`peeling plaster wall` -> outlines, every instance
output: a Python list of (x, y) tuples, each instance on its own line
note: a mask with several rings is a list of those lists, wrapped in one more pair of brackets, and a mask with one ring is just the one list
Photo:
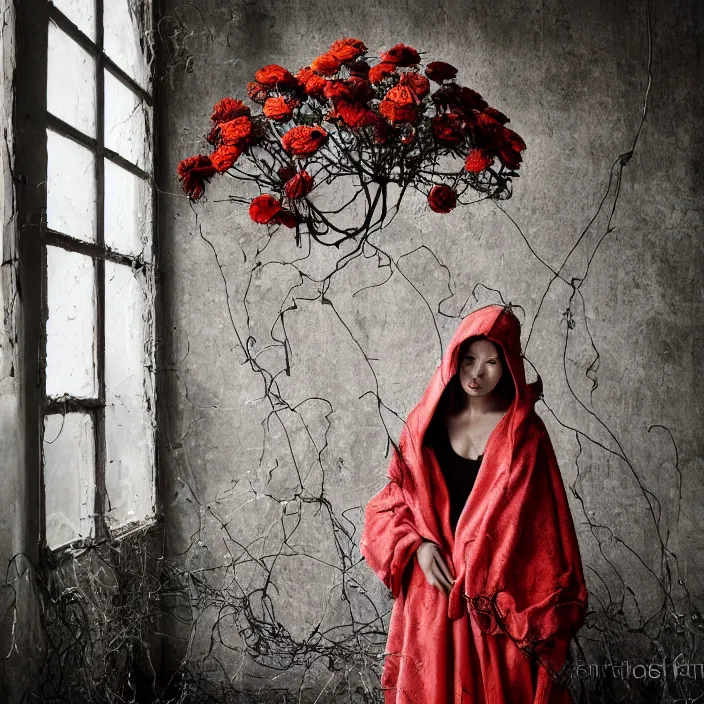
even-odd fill
[[(0, 222), (2, 226), (2, 263), (0, 267), (0, 298), (3, 314), (3, 324), (0, 328), (0, 562), (7, 567), (9, 559), (24, 548), (24, 487), (22, 463), (22, 433), (20, 418), (18, 339), (20, 298), (18, 293), (17, 278), (18, 273), (15, 186), (13, 181), (14, 159), (13, 96), (15, 61), (15, 13), (13, 0), (1, 0), (0, 5), (0, 117), (2, 140), (0, 147)], [(27, 657), (27, 630), (24, 623), (24, 594), (19, 595), (20, 618), (13, 624), (12, 591), (6, 583), (0, 591), (0, 640), (3, 658), (0, 662), (0, 701), (16, 701), (31, 675), (29, 667), (19, 671), (10, 648), (14, 643), (23, 657)], [(10, 568), (8, 575), (11, 583), (18, 575)]]
[(0, 16), (3, 20), (0, 29), (0, 49), (2, 63), (0, 67), (0, 107), (3, 138), (0, 148), (2, 167), (0, 174), (0, 219), (3, 233), (0, 295), (4, 323), (0, 331), (0, 455), (2, 459), (1, 486), (0, 492), (3, 502), (0, 512), (0, 554), (4, 560), (10, 557), (15, 546), (13, 541), (19, 461), (18, 400), (16, 374), (17, 359), (16, 322), (16, 277), (14, 189), (12, 178), (13, 159), (12, 94), (14, 63), (14, 8), (11, 0), (4, 0), (0, 5)]
[[(526, 355), (544, 378), (546, 404), (537, 409), (548, 425), (566, 484), (574, 485), (581, 498), (572, 504), (595, 608), (606, 598), (596, 572), (619, 592), (620, 577), (604, 563), (598, 540), (646, 614), (661, 598), (656, 583), (634, 554), (606, 538), (610, 530), (657, 572), (661, 538), (678, 557), (680, 574), (695, 604), (703, 605), (704, 437), (702, 433), (704, 277), (702, 238), (702, 5), (694, 0), (651, 4), (652, 83), (648, 85), (646, 2), (508, 3), (435, 1), (346, 3), (296, 2), (165, 2), (160, 27), (167, 53), (161, 120), (161, 240), (166, 359), (159, 373), (162, 402), (161, 453), (170, 550), (191, 569), (227, 564), (233, 539), (259, 559), (280, 549), (283, 530), (292, 530), (298, 556), (266, 561), (278, 591), (270, 589), (277, 617), (293, 638), (304, 639), (322, 619), (326, 627), (350, 622), (341, 597), (340, 558), (333, 521), (315, 502), (297, 505), (299, 524), (286, 509), (302, 478), (312, 496), (323, 492), (334, 515), (356, 527), (352, 542), (358, 539), (364, 503), (385, 483), (387, 443), (383, 420), (396, 440), (401, 427), (389, 411), (380, 413), (370, 389), (403, 418), (418, 400), (459, 320), (436, 314), (441, 300), (450, 295), (443, 263), (450, 269), (453, 295), (441, 304), (443, 312), (456, 316), (474, 289), (481, 305), (503, 298), (526, 309), (524, 337), (537, 314)], [(323, 452), (320, 466), (294, 413), (272, 414), (261, 379), (245, 361), (240, 344), (252, 332), (256, 351), (265, 348), (287, 290), (298, 281), (290, 269), (271, 267), (248, 282), (263, 228), (249, 221), (246, 206), (219, 201), (240, 187), (226, 178), (212, 181), (207, 202), (191, 206), (180, 193), (174, 170), (179, 159), (204, 151), (211, 105), (224, 96), (245, 97), (244, 85), (263, 64), (278, 63), (296, 71), (341, 36), (361, 37), (373, 53), (401, 41), (459, 68), (458, 78), (507, 115), (528, 146), (511, 201), (463, 206), (444, 216), (429, 212), (421, 195), (411, 195), (380, 241), (401, 266), (388, 283), (352, 297), (354, 291), (387, 278), (369, 259), (358, 260), (339, 275), (326, 293), (333, 306), (301, 300), (285, 320), (291, 348), (291, 376), (279, 376), (280, 389), (292, 406), (314, 396), (331, 402), (307, 404), (305, 420)], [(189, 658), (216, 657), (229, 678), (246, 689), (260, 685), (250, 675), (272, 677), (241, 654), (243, 642), (232, 619), (223, 622), (213, 651), (210, 637), (217, 610), (207, 613)], [(363, 562), (350, 571), (384, 611), (386, 595)], [(250, 564), (238, 571), (238, 580), (254, 589), (263, 573)], [(330, 678), (321, 665), (304, 682), (316, 695)], [(659, 536), (642, 487), (658, 498)], [(631, 158), (618, 159), (633, 147), (647, 96), (647, 115)], [(264, 351), (261, 362), (280, 370), (282, 358)], [(300, 681), (284, 673), (274, 685), (295, 687)], [(574, 294), (568, 345), (565, 315)], [(567, 283), (581, 277), (581, 298)], [(563, 275), (558, 282), (538, 257)], [(627, 597), (624, 609), (633, 617), (635, 604)]]
[(0, 4), (0, 15), (3, 19), (0, 35), (0, 50), (2, 54), (2, 63), (0, 73), (0, 104), (3, 139), (0, 149), (2, 164), (0, 175), (0, 217), (3, 232), (0, 299), (2, 303), (4, 325), (0, 330), (0, 455), (2, 459), (1, 486), (0, 493), (3, 503), (0, 513), (0, 555), (4, 558), (10, 558), (14, 547), (15, 521), (16, 512), (15, 499), (17, 492), (20, 447), (18, 421), (19, 416), (17, 379), (16, 298), (15, 212), (14, 187), (12, 179), (13, 159), (12, 94), (14, 63), (14, 8), (12, 2), (6, 0)]

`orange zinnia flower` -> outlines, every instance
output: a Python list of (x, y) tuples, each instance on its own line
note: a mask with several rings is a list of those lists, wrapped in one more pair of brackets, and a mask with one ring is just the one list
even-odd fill
[(352, 38), (344, 38), (334, 42), (329, 49), (328, 53), (343, 63), (354, 60), (366, 52), (367, 48), (364, 43), (360, 40)]
[(327, 76), (336, 74), (340, 69), (343, 62), (336, 57), (328, 53), (326, 53), (315, 58), (311, 63), (310, 69)]
[(292, 128), (282, 136), (282, 143), (284, 150), (290, 154), (298, 156), (306, 156), (312, 154), (320, 148), (324, 143), (328, 136), (327, 132), (321, 126), (310, 126), (301, 125)]
[(226, 96), (214, 105), (211, 119), (215, 124), (228, 121), (237, 117), (250, 115), (250, 108), (241, 101)]
[(286, 69), (280, 65), (272, 64), (262, 68), (256, 72), (255, 79), (260, 85), (268, 87), (285, 86), (295, 86), (296, 82), (292, 74)]

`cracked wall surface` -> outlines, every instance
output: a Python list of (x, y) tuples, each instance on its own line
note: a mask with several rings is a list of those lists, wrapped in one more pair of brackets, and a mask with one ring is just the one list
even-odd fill
[[(16, 345), (14, 312), (16, 299), (14, 232), (14, 189), (12, 181), (13, 154), (12, 141), (13, 137), (12, 120), (12, 91), (14, 63), (14, 27), (13, 4), (6, 0), (0, 6), (0, 11), (3, 21), (0, 37), (2, 60), (0, 75), (0, 108), (2, 112), (2, 170), (0, 174), (0, 209), (3, 231), (0, 298), (3, 306), (3, 326), (0, 330), (0, 455), (3, 459), (2, 478), (8, 491), (2, 491), (4, 497), (14, 493), (19, 445), (17, 434), (17, 393), (15, 377)], [(15, 505), (10, 504), (1, 512), (3, 524), (1, 533), (3, 541), (8, 541), (12, 533), (12, 517)], [(12, 548), (11, 542), (2, 542), (2, 554), (7, 556)]]
[[(14, 175), (14, 158), (13, 92), (15, 63), (15, 10), (13, 0), (1, 0), (0, 7), (0, 121), (3, 139), (0, 145), (0, 222), (2, 226), (2, 257), (0, 265), (0, 301), (3, 313), (3, 324), (0, 328), (0, 560), (5, 566), (3, 573), (10, 572), (7, 565), (12, 556), (23, 548), (25, 535), (23, 527), (26, 502), (24, 487), (21, 412), (19, 377), (21, 366), (19, 355), (19, 337), (21, 297), (18, 287), (18, 271), (17, 220)], [(22, 674), (7, 668), (5, 659), (9, 654), (9, 648), (14, 632), (26, 625), (21, 616), (17, 623), (10, 605), (13, 599), (13, 591), (3, 584), (0, 590), (0, 637), (3, 658), (0, 662), (0, 699), (9, 702), (21, 687)], [(16, 640), (18, 650), (27, 656), (25, 633)]]
[[(3, 311), (3, 325), (0, 329), (0, 456), (2, 460), (2, 496), (7, 500), (15, 494), (19, 456), (17, 384), (16, 380), (17, 350), (16, 314), (17, 304), (14, 185), (12, 178), (14, 152), (13, 148), (12, 97), (14, 62), (14, 9), (12, 1), (6, 0), (0, 4), (0, 15), (2, 22), (0, 29), (0, 49), (1, 53), (0, 76), (0, 105), (3, 140), (0, 146), (2, 165), (0, 176), (0, 217), (3, 232), (2, 249), (0, 299)], [(3, 556), (8, 556), (13, 546), (12, 540), (15, 510), (14, 501), (9, 500), (0, 513), (0, 550)]]
[[(190, 569), (203, 569), (230, 600), (202, 600), (204, 618), (186, 656), (217, 680), (244, 689), (299, 689), (307, 696), (370, 697), (372, 652), (381, 653), (390, 601), (356, 549), (364, 504), (385, 482), (389, 436), (397, 441), (403, 418), (416, 403), (461, 317), (475, 307), (503, 300), (522, 306), (525, 354), (545, 382), (545, 403), (536, 407), (549, 428), (572, 504), (590, 591), (590, 617), (578, 644), (586, 663), (625, 653), (636, 659), (665, 647), (651, 624), (682, 620), (684, 642), (699, 633), (704, 485), (701, 366), (703, 361), (702, 152), (702, 8), (696, 2), (547, 3), (432, 2), (398, 3), (203, 2), (195, 5), (167, 0), (159, 30), (168, 58), (163, 68), (161, 239), (166, 355), (160, 375), (163, 404), (161, 449), (167, 501), (168, 551)], [(459, 68), (458, 78), (508, 115), (529, 146), (510, 201), (486, 201), (440, 216), (429, 211), (423, 198), (409, 195), (394, 223), (374, 239), (384, 254), (358, 258), (328, 277), (331, 260), (313, 252), (300, 263), (290, 234), (281, 231), (271, 240), (228, 195), (243, 192), (242, 184), (222, 178), (210, 186), (207, 200), (192, 206), (179, 192), (174, 165), (185, 156), (203, 151), (210, 109), (222, 96), (245, 97), (244, 87), (260, 66), (276, 62), (296, 72), (343, 35), (362, 38), (372, 53), (401, 41)], [(174, 659), (185, 652), (166, 647)]]
[[(537, 409), (549, 428), (571, 501), (590, 591), (590, 613), (576, 652), (587, 664), (624, 656), (638, 662), (655, 654), (696, 659), (701, 643), (704, 473), (701, 396), (703, 287), (702, 226), (702, 9), (696, 2), (542, 3), (391, 2), (355, 4), (163, 0), (157, 33), (163, 57), (160, 73), (160, 274), (162, 311), (159, 455), (166, 520), (166, 553), (188, 585), (187, 599), (163, 577), (159, 603), (165, 617), (155, 637), (163, 649), (163, 677), (181, 678), (193, 701), (229, 701), (244, 690), (258, 703), (292, 693), (297, 701), (379, 701), (378, 678), (391, 603), (385, 589), (359, 556), (358, 541), (365, 502), (385, 483), (390, 440), (397, 441), (404, 417), (416, 403), (461, 317), (482, 304), (505, 301), (522, 308), (524, 355), (542, 376), (546, 396)], [(226, 201), (241, 185), (223, 178), (211, 184), (206, 201), (191, 205), (179, 191), (174, 169), (179, 159), (204, 149), (210, 109), (222, 96), (244, 97), (244, 86), (261, 66), (276, 62), (297, 71), (342, 35), (362, 38), (373, 53), (401, 41), (459, 68), (459, 79), (507, 114), (528, 145), (511, 200), (485, 201), (438, 216), (419, 195), (407, 195), (397, 219), (374, 239), (375, 248), (334, 271), (335, 253), (299, 250), (288, 231), (267, 239), (266, 229), (251, 222), (244, 206)], [(0, 343), (1, 550), (6, 560), (22, 546), (21, 440), (15, 367), (17, 296), (11, 153), (12, 3), (3, 2), (1, 96), (4, 132), (2, 189), (4, 326)], [(581, 701), (608, 701), (589, 678), (577, 683)], [(639, 690), (629, 701), (654, 701)]]

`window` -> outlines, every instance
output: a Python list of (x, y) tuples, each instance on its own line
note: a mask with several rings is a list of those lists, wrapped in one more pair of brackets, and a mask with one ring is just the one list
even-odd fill
[(28, 36), (32, 60), (18, 55), (18, 69), (35, 68), (31, 82), (17, 78), (17, 121), (33, 117), (30, 127), (18, 129), (17, 160), (29, 182), (46, 186), (20, 198), (19, 213), (45, 212), (38, 222), (30, 215), (19, 233), (26, 282), (36, 279), (40, 294), (30, 293), (24, 302), (27, 355), (32, 355), (32, 339), (39, 351), (34, 396), (39, 408), (36, 433), (28, 433), (27, 446), (36, 441), (40, 502), (38, 536), (53, 549), (84, 540), (124, 534), (155, 516), (155, 447), (154, 332), (153, 103), (150, 48), (151, 0), (27, 0), (18, 7), (19, 38)]

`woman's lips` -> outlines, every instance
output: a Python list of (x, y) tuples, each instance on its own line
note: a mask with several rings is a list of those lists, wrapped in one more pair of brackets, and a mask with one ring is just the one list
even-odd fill
[(469, 387), (476, 390), (476, 389), (480, 388), (480, 385), (476, 384), (470, 384)]

